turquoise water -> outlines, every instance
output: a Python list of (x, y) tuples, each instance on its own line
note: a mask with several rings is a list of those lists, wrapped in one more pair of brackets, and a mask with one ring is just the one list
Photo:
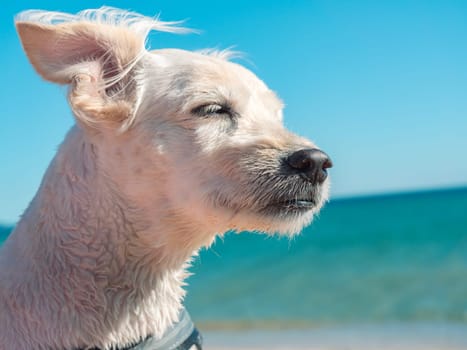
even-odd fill
[(202, 253), (192, 269), (195, 274), (190, 281), (187, 304), (193, 315), (200, 321), (212, 322), (213, 327), (225, 322), (266, 324), (271, 323), (298, 324), (303, 323), (320, 324), (393, 322), (444, 322), (467, 323), (467, 189), (332, 201), (322, 212), (318, 220), (292, 241), (250, 234), (230, 235)]
[(0, 244), (5, 240), (12, 229), (12, 228), (0, 225)]
[[(227, 235), (223, 241), (219, 241), (209, 250), (202, 251), (191, 270), (196, 274), (189, 279), (187, 306), (193, 317), (199, 322), (216, 326), (263, 325), (287, 324), (292, 325), (392, 322), (432, 322), (467, 323), (467, 193), (467, 189), (351, 199), (334, 201), (328, 204), (318, 219), (299, 236), (292, 240), (248, 233)], [(0, 243), (9, 229), (0, 229)]]

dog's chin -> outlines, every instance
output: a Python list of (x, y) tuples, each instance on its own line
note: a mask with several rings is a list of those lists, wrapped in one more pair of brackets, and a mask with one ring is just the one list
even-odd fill
[(235, 215), (234, 221), (235, 221), (234, 229), (238, 231), (252, 231), (261, 232), (269, 234), (282, 234), (291, 236), (300, 233), (304, 227), (310, 224), (314, 217), (322, 207), (324, 201), (321, 197), (319, 200), (303, 199), (295, 199), (278, 201), (274, 201), (258, 208), (243, 209)]
[(288, 200), (271, 203), (262, 208), (259, 213), (263, 217), (271, 223), (263, 230), (268, 233), (276, 233), (292, 235), (298, 233), (306, 226), (310, 224), (314, 216), (321, 208), (322, 204), (318, 201), (310, 199), (291, 199), (293, 200)]
[(270, 207), (267, 211), (257, 212), (249, 212), (245, 211), (238, 214), (235, 218), (234, 226), (232, 228), (237, 231), (247, 231), (260, 232), (268, 234), (278, 234), (291, 236), (300, 233), (303, 228), (311, 223), (315, 213), (319, 210), (315, 208), (307, 210), (300, 208), (300, 210), (292, 210), (289, 208), (285, 209), (280, 207)]

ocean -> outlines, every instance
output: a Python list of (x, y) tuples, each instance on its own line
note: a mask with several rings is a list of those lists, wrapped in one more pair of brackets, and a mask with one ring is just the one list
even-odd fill
[[(358, 324), (383, 324), (418, 323), (467, 325), (467, 188), (461, 189), (333, 200), (322, 211), (319, 217), (299, 235), (292, 239), (249, 233), (229, 233), (195, 259), (191, 271), (195, 274), (188, 280), (186, 305), (194, 320), (204, 329), (216, 330), (253, 328), (264, 329), (304, 328), (318, 326), (342, 326)], [(0, 243), (12, 228), (0, 227)]]
[(202, 252), (192, 268), (193, 276), (189, 282), (187, 301), (188, 308), (196, 319), (213, 328), (270, 327), (302, 327), (318, 325), (334, 325), (419, 322), (467, 324), (467, 188), (452, 190), (390, 195), (330, 201), (313, 224), (292, 240), (250, 233), (230, 234), (211, 248)]

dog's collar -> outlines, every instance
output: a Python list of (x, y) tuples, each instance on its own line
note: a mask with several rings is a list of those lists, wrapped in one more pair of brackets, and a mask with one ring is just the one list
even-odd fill
[[(124, 348), (111, 348), (114, 350), (188, 350), (195, 346), (197, 350), (202, 350), (202, 336), (195, 327), (187, 311), (184, 308), (179, 315), (179, 321), (170, 327), (165, 333), (162, 338), (158, 339), (150, 336), (136, 344), (134, 344)], [(100, 350), (97, 348), (85, 348), (91, 350)]]

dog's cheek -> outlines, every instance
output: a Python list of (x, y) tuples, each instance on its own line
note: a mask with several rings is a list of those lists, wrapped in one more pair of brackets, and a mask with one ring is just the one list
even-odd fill
[(209, 120), (205, 120), (199, 121), (194, 133), (195, 138), (194, 142), (196, 147), (199, 147), (199, 155), (203, 155), (208, 156), (217, 152), (225, 147), (232, 135), (233, 128), (231, 121), (224, 117), (214, 117)]
[(209, 201), (209, 192), (215, 182), (215, 176), (207, 176), (204, 172), (205, 167), (212, 168), (216, 165), (208, 163), (200, 157), (192, 156), (194, 157), (178, 157), (175, 161), (172, 159), (169, 166), (171, 169), (167, 176), (164, 189), (167, 200), (167, 206), (172, 212), (176, 212), (178, 217), (182, 220), (195, 223), (206, 230), (219, 232), (225, 230), (225, 223), (226, 219), (212, 207)]

